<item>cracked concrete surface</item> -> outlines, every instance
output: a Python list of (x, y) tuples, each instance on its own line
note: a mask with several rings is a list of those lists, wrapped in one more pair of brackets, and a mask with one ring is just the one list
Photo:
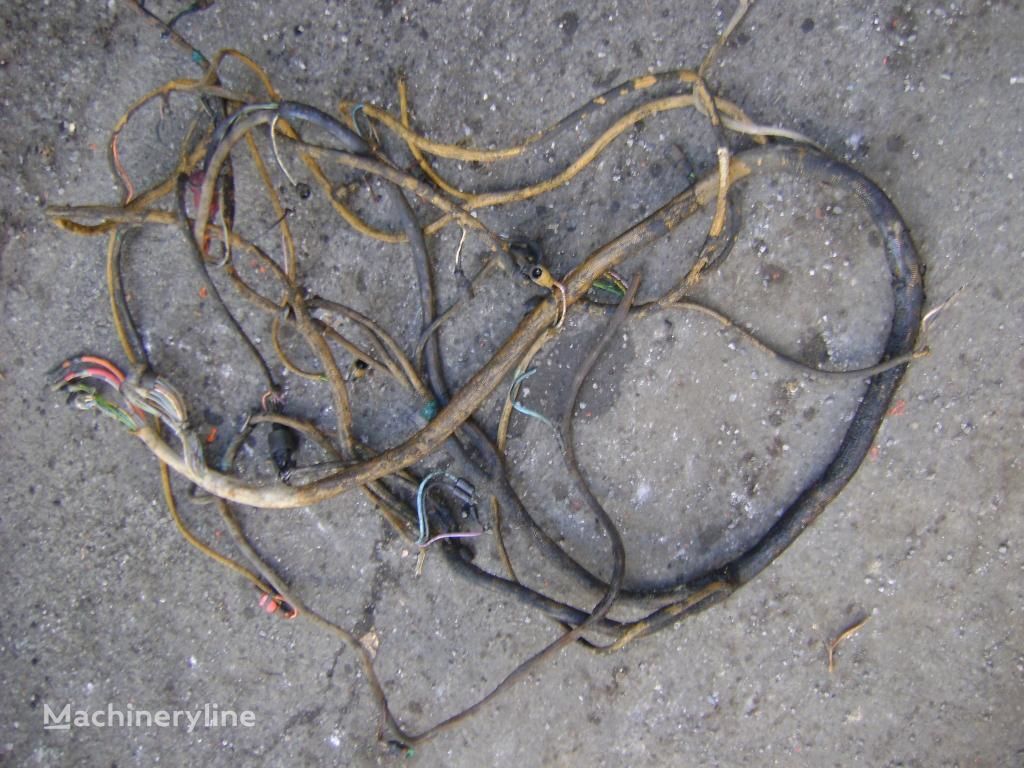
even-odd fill
[[(46, 370), (71, 353), (116, 351), (103, 288), (103, 242), (58, 232), (44, 218), (45, 205), (115, 201), (103, 148), (113, 121), (135, 98), (167, 79), (196, 75), (192, 63), (117, 2), (12, 2), (0, 9), (0, 170), (0, 262), (4, 323), (0, 355), (3, 575), (8, 606), (0, 620), (0, 760), (9, 765), (300, 764), (548, 765), (1017, 766), (1024, 764), (1024, 483), (1020, 469), (1024, 356), (1024, 226), (1020, 214), (1024, 168), (1024, 10), (1019, 2), (758, 2), (711, 74), (712, 85), (759, 121), (800, 130), (880, 183), (904, 214), (925, 263), (929, 307), (965, 287), (930, 335), (931, 356), (911, 365), (869, 459), (821, 519), (757, 580), (708, 613), (607, 658), (572, 649), (474, 719), (404, 758), (381, 753), (375, 741), (378, 716), (352, 656), (311, 626), (264, 616), (250, 587), (199, 557), (178, 538), (162, 506), (155, 466), (142, 447), (107, 421), (68, 409), (42, 386)], [(288, 97), (331, 110), (340, 97), (395, 106), (395, 72), (407, 72), (417, 124), (434, 137), (497, 146), (547, 125), (616, 81), (652, 70), (697, 64), (734, 7), (724, 2), (338, 2), (221, 3), (183, 19), (179, 29), (204, 53), (231, 46), (254, 56)], [(652, 579), (696, 567), (756, 534), (804, 480), (848, 416), (860, 389), (781, 368), (705, 319), (683, 314), (629, 325), (600, 365), (577, 421), (582, 463), (626, 534), (634, 580)], [(455, 578), (437, 557), (416, 577), (414, 556), (361, 497), (353, 493), (313, 509), (241, 513), (256, 544), (318, 610), (378, 642), (378, 671), (403, 722), (424, 727), (473, 702), (555, 632), (542, 618)], [(849, 366), (873, 363), (887, 318), (880, 256), (857, 207), (840, 196), (780, 179), (742, 187), (743, 234), (730, 258), (700, 286), (700, 295), (788, 351), (815, 362)], [(700, 171), (712, 165), (709, 133), (693, 115), (645, 120), (573, 185), (526, 205), (483, 215), (496, 229), (536, 237), (559, 273), (683, 187), (679, 146)], [(155, 353), (210, 426), (229, 427), (259, 383), (225, 331), (196, 332), (217, 319), (173, 261), (184, 256), (174, 237), (146, 237), (133, 245), (128, 272)], [(410, 348), (417, 330), (404, 253), (357, 238), (321, 208), (295, 204), (304, 267), (319, 290), (373, 311)], [(517, 486), (570, 548), (600, 567), (600, 541), (578, 511), (544, 425), (517, 420), (509, 453)], [(462, 382), (516, 324), (530, 291), (495, 283), (443, 337), (452, 380)], [(208, 704), (255, 713), (256, 728), (43, 728), (43, 710), (78, 709), (197, 710)], [(580, 313), (530, 384), (531, 407), (555, 409), (575, 350), (597, 331), (598, 321)], [(702, 236), (703, 219), (633, 261), (651, 292), (676, 277)], [(356, 421), (378, 448), (411, 427), (399, 410), (377, 411), (398, 393), (370, 376)], [(167, 147), (149, 126), (125, 137), (125, 162), (144, 180), (166, 172)], [(544, 173), (548, 156), (476, 177), (491, 188)], [(839, 647), (831, 674), (823, 644), (864, 615), (868, 623)], [(297, 408), (329, 425), (331, 417), (295, 383)], [(185, 510), (201, 533), (217, 541), (222, 531), (199, 508)], [(439, 261), (455, 250), (457, 232), (434, 241)], [(183, 5), (162, 0), (147, 5), (166, 18)], [(442, 304), (456, 294), (454, 284), (442, 283)]]

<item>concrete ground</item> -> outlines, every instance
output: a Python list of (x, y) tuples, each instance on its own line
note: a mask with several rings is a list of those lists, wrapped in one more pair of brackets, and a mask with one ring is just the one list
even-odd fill
[[(1024, 360), (1024, 134), (1024, 13), (1019, 2), (758, 2), (710, 75), (712, 85), (759, 121), (800, 130), (877, 181), (902, 210), (926, 264), (929, 307), (964, 288), (928, 336), (932, 355), (911, 365), (868, 461), (819, 521), (761, 576), (721, 606), (614, 655), (598, 658), (574, 647), (475, 718), (405, 757), (386, 754), (375, 743), (378, 716), (352, 655), (314, 626), (263, 615), (250, 586), (197, 555), (177, 536), (162, 504), (156, 465), (142, 446), (107, 419), (70, 409), (43, 386), (47, 368), (83, 350), (118, 356), (103, 284), (105, 242), (58, 232), (43, 215), (47, 205), (117, 202), (104, 150), (112, 124), (134, 99), (165, 80), (197, 74), (189, 60), (119, 3), (8, 1), (0, 10), (2, 355), (0, 387), (4, 612), (0, 616), (0, 762), (10, 765), (552, 765), (1024, 766), (1024, 485), (1020, 465)], [(395, 73), (407, 72), (418, 126), (439, 139), (497, 146), (527, 136), (619, 80), (654, 70), (696, 65), (733, 10), (732, 2), (473, 3), (467, 0), (246, 3), (222, 1), (181, 21), (179, 29), (207, 55), (224, 46), (244, 50), (267, 69), (284, 95), (332, 110), (340, 97), (395, 106)], [(577, 424), (583, 465), (625, 531), (633, 583), (692, 569), (753, 537), (820, 465), (856, 402), (861, 385), (804, 374), (774, 362), (704, 318), (684, 315), (629, 324), (597, 369)], [(556, 633), (542, 618), (457, 578), (434, 556), (417, 578), (414, 556), (358, 494), (350, 494), (312, 509), (242, 513), (252, 538), (310, 604), (379, 644), (377, 667), (399, 717), (416, 731), (473, 702)], [(734, 252), (698, 293), (789, 352), (822, 363), (854, 367), (875, 361), (889, 312), (882, 261), (854, 201), (784, 179), (743, 186), (738, 198), (746, 226)], [(480, 215), (497, 229), (535, 237), (559, 273), (684, 187), (681, 147), (701, 172), (713, 163), (709, 132), (698, 119), (673, 113), (638, 125), (571, 187), (514, 209)], [(157, 364), (185, 391), (203, 427), (228, 432), (260, 387), (250, 364), (198, 294), (181, 242), (166, 234), (142, 239), (130, 249), (126, 276)], [(317, 290), (371, 311), (411, 349), (417, 326), (408, 255), (354, 235), (326, 210), (295, 201), (303, 270)], [(574, 513), (550, 436), (539, 423), (516, 419), (509, 451), (516, 487), (579, 556), (599, 567), (602, 544)], [(514, 326), (531, 291), (498, 279), (443, 337), (453, 379), (461, 383)], [(252, 713), (255, 726), (43, 729), (45, 710), (230, 710)], [(577, 313), (524, 396), (531, 407), (551, 411), (573, 353), (599, 328), (596, 319)], [(399, 397), (380, 377), (368, 377), (358, 398), (357, 427), (379, 448), (408, 433), (411, 421), (379, 416)], [(651, 292), (685, 271), (705, 220), (623, 267), (643, 271)], [(155, 133), (152, 114), (122, 139), (125, 163), (140, 181), (168, 172), (175, 148)], [(571, 142), (507, 172), (458, 177), (488, 186), (538, 177), (573, 151)], [(290, 379), (299, 413), (332, 424), (324, 390), (304, 389)], [(185, 507), (196, 530), (229, 549), (205, 507)], [(868, 622), (839, 646), (831, 673), (823, 644), (865, 616)], [(434, 246), (441, 266), (455, 249), (457, 233), (447, 232)], [(155, 0), (147, 5), (166, 18), (184, 4)], [(168, 124), (188, 119), (184, 102), (174, 102)]]

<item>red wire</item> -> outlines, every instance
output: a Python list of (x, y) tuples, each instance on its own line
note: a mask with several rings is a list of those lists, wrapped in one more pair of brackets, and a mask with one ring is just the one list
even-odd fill
[(85, 363), (92, 363), (103, 367), (123, 383), (126, 377), (118, 367), (109, 361), (105, 359), (90, 355), (84, 355), (77, 359)]
[(66, 374), (63, 380), (69, 382), (76, 379), (93, 377), (101, 379), (114, 389), (119, 391), (125, 380), (116, 378), (107, 368), (96, 368), (90, 367), (79, 370), (73, 370)]

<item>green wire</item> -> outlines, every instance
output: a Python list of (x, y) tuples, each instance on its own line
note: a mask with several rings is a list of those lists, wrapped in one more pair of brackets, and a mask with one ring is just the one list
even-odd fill
[(103, 413), (117, 421), (133, 433), (138, 430), (138, 424), (129, 413), (114, 403), (100, 395), (96, 389), (81, 383), (73, 383), (68, 386), (68, 390), (85, 396), (83, 403), (89, 407), (95, 406)]

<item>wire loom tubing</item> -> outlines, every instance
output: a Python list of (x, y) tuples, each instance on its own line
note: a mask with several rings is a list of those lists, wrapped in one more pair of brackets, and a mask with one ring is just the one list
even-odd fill
[[(577, 643), (602, 654), (611, 652), (721, 601), (778, 557), (842, 490), (864, 460), (908, 363), (916, 356), (923, 301), (922, 267), (899, 211), (872, 181), (787, 131), (755, 125), (737, 106), (709, 92), (703, 77), (707, 67), (649, 75), (624, 82), (519, 144), (492, 151), (430, 141), (412, 128), (403, 81), (399, 116), (369, 105), (341, 104), (342, 120), (310, 105), (282, 100), (261, 67), (238, 51), (222, 51), (209, 60), (139, 4), (127, 3), (204, 69), (203, 78), (172, 80), (136, 101), (115, 125), (109, 147), (112, 170), (126, 191), (120, 204), (55, 208), (48, 212), (57, 225), (78, 234), (107, 236), (107, 284), (114, 322), (130, 371), (94, 354), (69, 358), (53, 370), (51, 381), (78, 408), (99, 410), (139, 439), (159, 460), (165, 496), (174, 524), (192, 546), (257, 586), (266, 611), (314, 623), (334, 635), (357, 655), (383, 719), (379, 739), (394, 749), (410, 749), (476, 712), (566, 646)], [(685, 292), (727, 254), (739, 229), (729, 195), (744, 179), (785, 173), (849, 191), (864, 205), (881, 238), (891, 281), (893, 313), (881, 362), (867, 369), (822, 373), (869, 381), (844, 436), (832, 459), (746, 552), (710, 572), (643, 591), (624, 587), (625, 552), (618, 532), (576, 464), (572, 418), (578, 392), (607, 342), (630, 315), (698, 307)], [(434, 544), (454, 573), (539, 611), (562, 628), (555, 640), (518, 665), (479, 702), (420, 732), (412, 732), (391, 712), (368, 651), (352, 632), (316, 613), (258, 554), (231, 510), (234, 503), (275, 510), (315, 504), (354, 489), (362, 490), (399, 534), (424, 556)], [(629, 127), (659, 111), (694, 108), (707, 118), (715, 135), (718, 167), (663, 205), (555, 280), (536, 246), (499, 236), (475, 212), (540, 196), (568, 182)], [(185, 235), (193, 264), (227, 324), (245, 345), (265, 378), (266, 391), (218, 460), (209, 460), (183, 395), (151, 365), (122, 283), (122, 253), (135, 229), (177, 226)], [(584, 305), (608, 317), (604, 333), (578, 370), (562, 418), (542, 419), (555, 430), (568, 471), (612, 545), (606, 581), (574, 560), (532, 518), (508, 480), (504, 452), (512, 412), (539, 416), (515, 401), (534, 355), (559, 332), (567, 313)], [(311, 191), (294, 177), (296, 155), (338, 215), (366, 237), (402, 245), (414, 256), (422, 338), (412, 357), (378, 322), (348, 306), (313, 293), (298, 280), (298, 248), (259, 139), (267, 129), (273, 162), (304, 197)], [(472, 297), (474, 287), (502, 272), (512, 281), (534, 282), (546, 295), (466, 383), (450, 392), (435, 330)], [(552, 176), (515, 189), (481, 194), (461, 189), (431, 164), (444, 158), (484, 164), (509, 160), (581, 123), (590, 125), (630, 98), (641, 103), (623, 108), (576, 160)], [(130, 120), (147, 104), (190, 96), (199, 107), (171, 175), (139, 193), (121, 159), (119, 141)], [(707, 239), (685, 281), (656, 301), (634, 306), (640, 275), (627, 279), (616, 273), (630, 258), (708, 206), (715, 212)], [(376, 453), (354, 436), (350, 398), (354, 382), (369, 371), (391, 377), (422, 405), (422, 427), (398, 445)], [(210, 276), (220, 272), (238, 300), (266, 314), (278, 362), (294, 374), (328, 386), (337, 417), (334, 432), (288, 415), (287, 397), (261, 347), (250, 340)], [(428, 238), (452, 224), (482, 242), (490, 255), (472, 279), (455, 266), (463, 297), (444, 313), (437, 313)], [(241, 200), (233, 173), (243, 146), (277, 219), (267, 223), (279, 239), (280, 261), (234, 225)], [(227, 526), (241, 558), (229, 557), (198, 538), (179, 513), (170, 480), (172, 470), (192, 483), (191, 503), (209, 503)], [(400, 227), (389, 231), (370, 224), (345, 191), (367, 178), (380, 179)], [(279, 478), (274, 483), (255, 482), (236, 466), (240, 449), (257, 429), (268, 430), (268, 449)], [(558, 571), (597, 601), (590, 609), (529, 584), (541, 567)], [(479, 566), (474, 548), (479, 510), (491, 511), (487, 523), (504, 576)], [(261, 82), (262, 94), (240, 93), (222, 84), (222, 66), (230, 59), (247, 68)], [(513, 383), (494, 437), (473, 420), (486, 400)], [(255, 287), (234, 264), (243, 252), (280, 286), (276, 294)], [(317, 361), (319, 371), (298, 367), (279, 332), (290, 327)], [(328, 460), (314, 467), (294, 466), (300, 436), (320, 447)], [(419, 164), (420, 174), (409, 174), (382, 146), (385, 131)], [(727, 134), (747, 135), (756, 145), (733, 155)], [(436, 210), (436, 218), (422, 225), (408, 197)], [(744, 2), (710, 55), (716, 54), (747, 8)], [(613, 619), (614, 608), (626, 605), (642, 619)], [(299, 130), (325, 138), (311, 143)], [(514, 532), (515, 548), (504, 542)]]

